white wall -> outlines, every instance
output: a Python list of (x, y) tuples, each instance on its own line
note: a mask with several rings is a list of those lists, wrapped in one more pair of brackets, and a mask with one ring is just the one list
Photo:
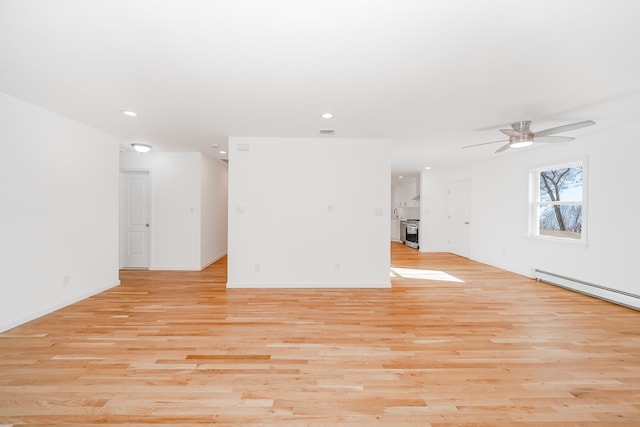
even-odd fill
[(151, 189), (150, 240), (150, 270), (200, 270), (201, 266), (201, 192), (201, 171), (202, 165), (201, 154), (192, 152), (176, 153), (152, 152), (143, 154), (134, 152), (121, 152), (120, 157), (120, 170), (150, 170)]
[(118, 273), (118, 149), (120, 141), (111, 136), (13, 97), (0, 93), (0, 193), (2, 204), (0, 211), (0, 332), (119, 284)]
[[(463, 176), (470, 177), (472, 182), (471, 245), (471, 258), (486, 263), (529, 276), (532, 268), (537, 268), (634, 294), (640, 295), (640, 282), (637, 278), (637, 264), (640, 257), (640, 229), (637, 225), (640, 206), (637, 187), (640, 182), (636, 171), (640, 148), (636, 141), (640, 128), (628, 126), (614, 129), (605, 129), (582, 136), (568, 144), (546, 145), (520, 151), (513, 150), (502, 155), (496, 155), (493, 160), (450, 172), (447, 178), (451, 181)], [(528, 172), (531, 167), (588, 156), (588, 192), (587, 219), (588, 247), (550, 242), (527, 237), (528, 213)]]
[(227, 254), (227, 218), (228, 208), (227, 201), (228, 181), (227, 177), (228, 169), (226, 164), (219, 160), (202, 155), (202, 172), (201, 205), (202, 209), (201, 250), (201, 269)]
[[(231, 138), (229, 172), (229, 242), (228, 287), (389, 287), (390, 250), (389, 246), (390, 194), (390, 142), (386, 140), (315, 138)], [(249, 151), (237, 151), (246, 146)]]
[(428, 170), (421, 173), (420, 219), (419, 242), (421, 252), (449, 252), (447, 223), (448, 213), (447, 177), (446, 172), (435, 170)]

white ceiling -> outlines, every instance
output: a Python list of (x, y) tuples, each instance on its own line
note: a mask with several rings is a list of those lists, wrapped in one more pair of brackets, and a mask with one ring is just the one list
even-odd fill
[[(226, 146), (228, 136), (317, 137), (320, 129), (336, 129), (336, 137), (381, 137), (393, 140), (392, 169), (395, 174), (417, 172), (425, 166), (446, 167), (510, 153), (493, 154), (499, 144), (463, 150), (461, 146), (502, 139), (498, 129), (520, 120), (533, 120), (533, 131), (592, 118), (598, 125), (564, 134), (579, 137), (640, 120), (640, 3), (636, 0), (321, 0), (0, 0), (0, 90), (122, 138), (126, 149), (131, 142), (143, 141), (160, 150), (194, 150), (221, 157), (210, 145)], [(138, 112), (138, 118), (128, 118), (119, 113), (127, 108)], [(328, 121), (319, 116), (328, 111), (336, 116)]]

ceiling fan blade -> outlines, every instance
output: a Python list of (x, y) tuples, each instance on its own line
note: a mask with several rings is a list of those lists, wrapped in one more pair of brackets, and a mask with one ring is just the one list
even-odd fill
[(556, 136), (536, 136), (538, 137), (534, 137), (534, 142), (543, 142), (547, 143), (560, 142), (569, 142), (575, 139), (574, 137)]
[(508, 143), (501, 147), (497, 150), (494, 152), (497, 153), (507, 150), (511, 145), (511, 142)]
[(519, 132), (512, 129), (500, 129), (499, 131), (511, 137), (515, 137), (518, 138), (522, 136), (523, 135)]
[(483, 143), (475, 144), (462, 147), (463, 148), (467, 148), (479, 146), (484, 145), (492, 144), (501, 142), (505, 142), (509, 140), (498, 140), (500, 141), (495, 141)]
[(569, 124), (548, 129), (540, 131), (534, 133), (534, 137), (545, 136), (557, 133), (560, 133), (581, 128), (593, 125), (596, 123), (592, 120), (586, 120), (588, 121), (576, 122), (578, 123)]

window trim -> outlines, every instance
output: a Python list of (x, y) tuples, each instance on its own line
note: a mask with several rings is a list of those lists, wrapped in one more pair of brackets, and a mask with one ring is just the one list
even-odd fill
[[(588, 193), (589, 189), (588, 178), (588, 159), (585, 155), (584, 157), (575, 158), (536, 165), (529, 168), (528, 175), (529, 186), (528, 205), (528, 224), (527, 237), (537, 240), (574, 246), (588, 247)], [(574, 201), (540, 201), (539, 177), (541, 171), (567, 168), (581, 166), (583, 171), (582, 184), (582, 202)], [(581, 238), (579, 239), (546, 235), (539, 234), (539, 218), (538, 218), (539, 206), (542, 204), (551, 206), (556, 205), (582, 205), (582, 225)]]

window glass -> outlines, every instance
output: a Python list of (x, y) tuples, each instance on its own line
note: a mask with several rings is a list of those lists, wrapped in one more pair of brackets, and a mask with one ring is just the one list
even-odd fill
[(539, 234), (549, 236), (577, 239), (581, 239), (582, 227), (582, 205), (541, 205), (539, 215)]
[(582, 184), (583, 168), (581, 166), (567, 168), (546, 170), (540, 171), (539, 177), (540, 193), (540, 201), (582, 201)]

